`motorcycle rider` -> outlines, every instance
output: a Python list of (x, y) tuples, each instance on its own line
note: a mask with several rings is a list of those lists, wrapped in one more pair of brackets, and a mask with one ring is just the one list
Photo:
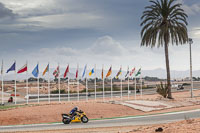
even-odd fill
[(76, 115), (78, 114), (75, 112), (78, 112), (78, 107), (74, 107), (70, 112), (71, 118), (72, 118)]

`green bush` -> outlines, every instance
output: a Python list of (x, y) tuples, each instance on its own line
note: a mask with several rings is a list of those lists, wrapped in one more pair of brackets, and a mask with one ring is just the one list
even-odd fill
[(164, 97), (165, 99), (168, 95), (168, 86), (165, 84), (163, 85), (162, 81), (160, 85), (157, 85), (157, 93)]
[[(51, 90), (51, 94), (59, 94), (59, 89), (57, 89), (52, 91)], [(60, 92), (60, 94), (66, 94), (65, 90), (63, 89), (61, 89)]]

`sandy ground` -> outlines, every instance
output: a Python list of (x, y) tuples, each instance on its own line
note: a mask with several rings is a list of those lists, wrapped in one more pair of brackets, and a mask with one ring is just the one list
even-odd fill
[[(40, 123), (57, 122), (61, 122), (61, 114), (69, 112), (74, 106), (78, 106), (81, 110), (85, 111), (90, 119), (101, 118), (115, 117), (122, 116), (129, 116), (149, 114), (168, 112), (175, 111), (179, 111), (195, 109), (200, 109), (200, 100), (199, 93), (200, 95), (200, 90), (194, 90), (195, 98), (190, 98), (190, 92), (183, 92), (173, 93), (174, 100), (165, 99), (161, 98), (158, 94), (152, 95), (146, 95), (142, 97), (138, 96), (137, 99), (141, 99), (145, 100), (156, 101), (160, 100), (173, 103), (180, 102), (186, 103), (187, 102), (193, 103), (193, 105), (187, 106), (183, 104), (183, 105), (176, 108), (173, 108), (148, 112), (143, 112), (126, 106), (113, 104), (107, 102), (107, 103), (102, 102), (102, 100), (85, 102), (86, 101), (76, 102), (67, 102), (57, 103), (57, 102), (49, 104), (45, 103), (41, 103), (40, 105), (35, 104), (35, 105), (6, 110), (0, 110), (0, 125), (8, 125), (29, 124)], [(164, 129), (164, 132), (169, 133), (177, 132), (184, 133), (189, 132), (194, 133), (200, 131), (199, 125), (200, 123), (200, 118), (195, 120), (187, 120), (170, 124), (166, 124), (146, 126), (119, 127), (115, 128), (87, 129), (65, 130), (58, 131), (59, 132), (83, 132), (81, 133), (92, 132), (121, 132), (130, 133), (137, 132), (148, 133), (154, 132), (156, 128), (161, 127)], [(57, 131), (42, 131), (45, 133), (57, 132)], [(125, 96), (122, 100), (126, 100)], [(119, 98), (114, 99), (119, 101)], [(132, 96), (132, 100), (134, 99)]]

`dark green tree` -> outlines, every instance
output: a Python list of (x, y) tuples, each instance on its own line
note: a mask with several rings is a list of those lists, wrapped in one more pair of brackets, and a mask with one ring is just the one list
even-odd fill
[(141, 27), (142, 25), (141, 36), (142, 40), (141, 41), (141, 46), (145, 46), (153, 48), (154, 47), (164, 47), (165, 52), (166, 68), (167, 74), (168, 98), (172, 98), (171, 89), (170, 76), (170, 72), (169, 59), (168, 50), (169, 44), (175, 45), (184, 44), (188, 42), (188, 38), (187, 25), (187, 15), (181, 7), (183, 5), (178, 3), (177, 4), (176, 0), (150, 0), (150, 6), (146, 6), (142, 16), (141, 19)]

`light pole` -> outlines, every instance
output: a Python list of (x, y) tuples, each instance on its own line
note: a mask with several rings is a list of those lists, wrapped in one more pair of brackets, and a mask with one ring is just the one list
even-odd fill
[(190, 38), (189, 37), (189, 42), (190, 56), (190, 73), (191, 87), (191, 99), (193, 96), (193, 83), (192, 70), (192, 58), (191, 45), (193, 42), (194, 41)]

